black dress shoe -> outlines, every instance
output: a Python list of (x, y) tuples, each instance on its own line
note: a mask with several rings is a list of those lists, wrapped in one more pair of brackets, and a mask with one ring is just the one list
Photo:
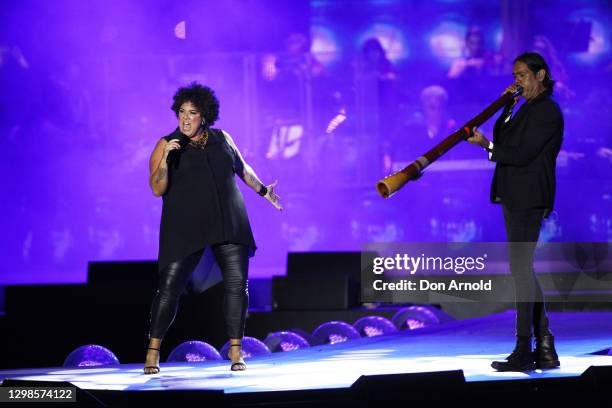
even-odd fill
[(511, 354), (506, 359), (506, 361), (494, 361), (491, 365), (494, 369), (501, 372), (514, 371), (523, 372), (535, 370), (535, 366), (531, 342), (531, 336), (517, 336), (517, 340), (515, 348)]
[(540, 337), (536, 337), (536, 344), (534, 352), (534, 359), (536, 368), (541, 369), (547, 369), (556, 368), (560, 366), (560, 362), (554, 345), (554, 339), (553, 335), (545, 335)]

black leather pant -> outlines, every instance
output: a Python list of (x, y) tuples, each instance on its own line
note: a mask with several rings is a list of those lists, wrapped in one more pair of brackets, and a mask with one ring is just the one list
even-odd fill
[[(533, 260), (545, 209), (511, 210), (503, 206), (505, 224), (508, 240), (511, 244), (509, 252), (510, 260), (510, 267), (515, 283), (517, 316), (516, 317), (516, 336), (532, 336), (532, 326), (536, 337), (549, 334), (549, 321), (546, 313), (543, 293), (533, 269)], [(511, 243), (521, 243), (514, 245)]]
[[(249, 254), (248, 246), (239, 244), (218, 244), (211, 247), (222, 273), (225, 291), (223, 308), (227, 331), (229, 338), (239, 339), (243, 338), (248, 302), (248, 286), (247, 282)], [(151, 310), (150, 330), (149, 337), (162, 339), (176, 316), (179, 298), (186, 286), (203, 253), (204, 249), (192, 254), (181, 260), (169, 264), (160, 274), (158, 290), (154, 298)]]

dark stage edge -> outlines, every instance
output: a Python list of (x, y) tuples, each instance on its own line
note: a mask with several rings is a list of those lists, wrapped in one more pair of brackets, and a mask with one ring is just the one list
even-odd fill
[(612, 391), (612, 357), (606, 354), (612, 343), (612, 312), (573, 313), (550, 313), (562, 365), (560, 369), (527, 373), (496, 373), (489, 367), (493, 359), (503, 359), (513, 347), (514, 312), (509, 312), (482, 318), (454, 322), (423, 329), (270, 355), (249, 360), (247, 372), (230, 372), (228, 362), (180, 363), (162, 363), (162, 373), (152, 376), (142, 376), (142, 364), (134, 364), (86, 369), (49, 368), (4, 370), (0, 374), (3, 385), (52, 385), (63, 380), (80, 388), (79, 403), (66, 403), (65, 406), (107, 406), (118, 407), (141, 406), (294, 406), (298, 407), (378, 406), (382, 403), (394, 405), (421, 402), (455, 403), (480, 401), (492, 404), (514, 402), (530, 406), (535, 402), (564, 404), (572, 400), (588, 406), (592, 403), (610, 401)]

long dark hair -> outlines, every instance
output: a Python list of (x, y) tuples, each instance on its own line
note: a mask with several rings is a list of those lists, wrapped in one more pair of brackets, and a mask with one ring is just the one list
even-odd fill
[(547, 91), (549, 95), (552, 95), (555, 82), (551, 77), (549, 66), (542, 56), (538, 53), (534, 52), (525, 52), (514, 59), (514, 63), (519, 62), (526, 64), (531, 71), (535, 74), (542, 69), (545, 70), (545, 76), (542, 82)]

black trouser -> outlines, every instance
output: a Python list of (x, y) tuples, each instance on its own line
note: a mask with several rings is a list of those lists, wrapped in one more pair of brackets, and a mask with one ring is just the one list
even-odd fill
[[(543, 219), (544, 209), (511, 210), (504, 206), (503, 208), (506, 232), (510, 246), (509, 251), (511, 272), (515, 282), (516, 308), (517, 312), (516, 319), (516, 336), (532, 336), (532, 326), (536, 337), (549, 334), (549, 323), (546, 313), (543, 294), (533, 268), (533, 259)], [(522, 243), (517, 245), (511, 243)]]
[[(248, 290), (247, 283), (249, 252), (248, 246), (237, 244), (218, 244), (211, 247), (222, 273), (224, 284), (224, 302), (223, 306), (225, 321), (229, 338), (241, 339), (244, 334), (245, 321), (248, 305)], [(173, 262), (161, 271), (158, 290), (154, 298), (151, 310), (150, 331), (150, 337), (162, 339), (176, 316), (179, 298), (188, 283), (193, 272), (199, 262), (204, 250), (203, 249), (179, 261)]]

